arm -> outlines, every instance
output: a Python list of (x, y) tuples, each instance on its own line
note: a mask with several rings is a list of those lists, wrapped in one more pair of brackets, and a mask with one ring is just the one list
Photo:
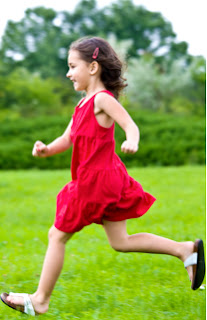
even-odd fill
[(140, 138), (140, 135), (139, 130), (137, 126), (128, 113), (115, 98), (107, 94), (102, 92), (97, 95), (95, 99), (96, 108), (98, 108), (101, 112), (101, 110), (105, 113), (111, 118), (118, 123), (119, 126), (125, 131), (126, 135), (126, 139), (123, 143), (121, 147), (122, 152), (127, 153), (134, 153), (138, 151), (138, 146)]
[(49, 144), (47, 145), (40, 141), (36, 141), (33, 148), (32, 155), (36, 157), (48, 157), (65, 151), (71, 147), (72, 146), (72, 142), (70, 138), (70, 134), (73, 120), (71, 118), (71, 120), (68, 126), (62, 136), (59, 137)]

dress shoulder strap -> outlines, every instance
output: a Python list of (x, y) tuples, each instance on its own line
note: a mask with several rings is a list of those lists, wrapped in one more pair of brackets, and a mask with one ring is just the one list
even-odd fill
[(110, 95), (114, 97), (114, 95), (111, 91), (107, 90), (100, 90), (102, 91), (98, 91), (94, 96), (94, 97), (98, 94), (102, 92), (108, 93)]
[(86, 98), (81, 99), (76, 108), (79, 109), (84, 107), (82, 106), (84, 106), (89, 102), (94, 100), (97, 94), (102, 93), (100, 92), (105, 92), (112, 96), (114, 96), (113, 93), (107, 90), (102, 90), (97, 92), (87, 100), (85, 100)]

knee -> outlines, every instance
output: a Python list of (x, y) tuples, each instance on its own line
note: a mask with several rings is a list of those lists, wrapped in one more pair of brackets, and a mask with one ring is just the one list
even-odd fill
[(113, 249), (118, 252), (128, 252), (128, 248), (127, 243), (128, 243), (128, 239), (127, 237), (119, 241), (110, 241), (110, 244), (112, 248)]
[(48, 236), (49, 242), (59, 242), (65, 244), (69, 239), (72, 235), (73, 234), (66, 233), (59, 230), (53, 226), (49, 229)]

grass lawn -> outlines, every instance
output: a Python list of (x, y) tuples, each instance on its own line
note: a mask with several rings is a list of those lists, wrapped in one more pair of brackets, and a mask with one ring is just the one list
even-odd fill
[[(205, 320), (205, 290), (194, 291), (190, 289), (190, 283), (182, 262), (170, 256), (130, 253), (118, 253), (112, 250), (107, 241), (103, 228), (97, 225), (91, 225), (75, 235), (67, 245), (65, 264), (52, 296), (49, 312), (38, 319), (62, 320), (66, 319), (101, 320), (166, 320), (171, 319), (178, 320)], [(1, 258), (0, 271), (0, 278), (1, 292), (26, 292), (31, 293), (36, 289), (47, 245), (47, 231), (53, 222), (55, 213), (56, 194), (70, 178), (69, 170), (62, 171), (0, 171), (0, 254)], [(158, 199), (148, 213), (139, 219), (128, 220), (128, 230), (130, 234), (138, 232), (148, 232), (171, 238), (180, 241), (194, 240), (201, 237), (205, 240), (205, 166), (200, 166), (173, 168), (135, 168), (129, 170), (129, 174), (141, 183), (144, 189), (154, 195)], [(27, 319), (31, 318), (10, 309), (0, 302), (0, 319), (8, 320), (13, 319)]]

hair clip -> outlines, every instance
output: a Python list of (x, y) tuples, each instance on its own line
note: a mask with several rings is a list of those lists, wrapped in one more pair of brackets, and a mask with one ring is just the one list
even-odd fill
[(99, 47), (96, 47), (96, 48), (93, 53), (92, 58), (95, 59), (98, 57), (99, 51)]

